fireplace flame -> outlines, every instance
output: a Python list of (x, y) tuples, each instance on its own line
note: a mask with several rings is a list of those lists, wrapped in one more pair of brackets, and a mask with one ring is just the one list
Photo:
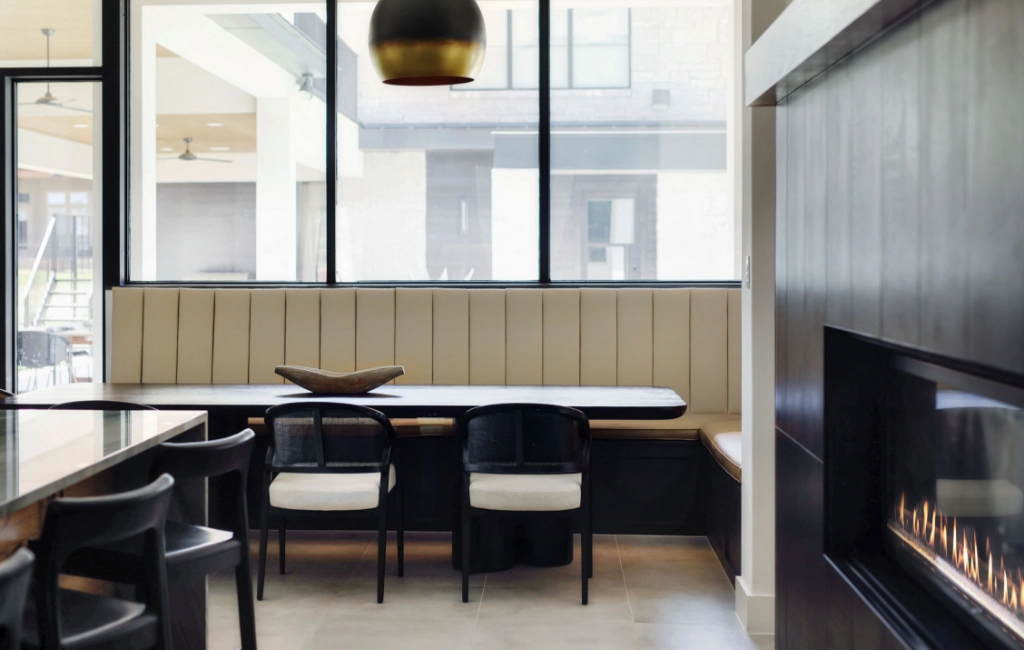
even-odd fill
[(976, 531), (969, 526), (959, 526), (956, 517), (950, 518), (926, 500), (919, 505), (909, 508), (903, 493), (894, 511), (895, 524), (920, 545), (931, 551), (937, 560), (944, 561), (1020, 620), (1024, 622), (1024, 573), (1018, 568), (1015, 576), (1005, 568), (1004, 558), (993, 547), (999, 547), (986, 537), (980, 547)]

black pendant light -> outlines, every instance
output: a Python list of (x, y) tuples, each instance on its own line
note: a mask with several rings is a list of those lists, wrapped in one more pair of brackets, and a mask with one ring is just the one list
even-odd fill
[(371, 17), (369, 41), (371, 56), (379, 75), (385, 84), (419, 86), (460, 84), (473, 81), (483, 62), (486, 42), (485, 26), (482, 14), (475, 0), (379, 0)]

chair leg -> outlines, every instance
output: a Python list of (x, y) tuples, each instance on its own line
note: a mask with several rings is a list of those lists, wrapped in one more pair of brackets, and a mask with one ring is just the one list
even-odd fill
[(404, 515), (403, 492), (402, 482), (398, 481), (396, 497), (397, 517), (398, 522), (397, 527), (397, 534), (398, 574), (399, 578), (404, 576)]
[(386, 499), (382, 499), (382, 504), (379, 509), (378, 550), (377, 585), (377, 600), (378, 604), (383, 603), (386, 562), (386, 553), (387, 531), (386, 520), (387, 516)]
[(279, 530), (279, 572), (282, 576), (285, 574), (286, 542), (286, 518), (282, 515)]
[(235, 567), (236, 591), (238, 603), (239, 621), (242, 650), (257, 650), (255, 616), (250, 568), (248, 554), (248, 548), (244, 548), (242, 561)]
[(583, 502), (580, 514), (582, 520), (580, 544), (580, 570), (583, 580), (583, 604), (586, 605), (590, 599), (589, 581), (593, 571), (592, 561), (593, 563), (590, 529), (590, 482), (585, 478), (583, 484)]
[(265, 501), (261, 510), (261, 518), (260, 539), (258, 565), (257, 594), (257, 600), (263, 600), (265, 574), (268, 542), (268, 507)]
[(469, 583), (471, 555), (470, 551), (471, 537), (471, 519), (469, 511), (469, 506), (465, 497), (463, 500), (462, 525), (462, 561), (461, 565), (462, 573), (462, 600), (465, 604), (469, 602)]

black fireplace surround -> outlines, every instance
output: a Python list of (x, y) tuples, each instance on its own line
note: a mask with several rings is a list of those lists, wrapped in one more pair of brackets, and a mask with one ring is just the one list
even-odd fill
[(912, 648), (978, 648), (1024, 650), (1024, 377), (972, 364), (841, 329), (825, 327), (825, 554), (833, 565), (903, 643)]

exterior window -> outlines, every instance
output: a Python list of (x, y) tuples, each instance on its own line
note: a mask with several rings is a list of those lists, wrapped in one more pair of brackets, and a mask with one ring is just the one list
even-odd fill
[(556, 3), (552, 5), (551, 77), (553, 90), (565, 67), (555, 16), (568, 14), (569, 87), (588, 89), (586, 93), (551, 92), (551, 241), (550, 268), (553, 281), (643, 281), (732, 280), (738, 277), (738, 237), (732, 203), (733, 173), (728, 157), (728, 90), (732, 82), (732, 3), (724, 1), (696, 4), (674, 0), (648, 5), (619, 0), (585, 8)]
[[(484, 64), (475, 82), (455, 86), (409, 87), (381, 84), (366, 42), (375, 0), (323, 0), (298, 4), (270, 0), (190, 2), (174, 0), (131, 0), (131, 65), (129, 281), (186, 283), (529, 282), (732, 281), (738, 279), (738, 243), (728, 104), (734, 81), (734, 0), (601, 1), (551, 0), (547, 40), (542, 42), (538, 0), (480, 2), (488, 36)], [(327, 45), (337, 42), (336, 96), (328, 97)], [(71, 215), (78, 209), (71, 194), (62, 195), (59, 209)], [(539, 89), (541, 59), (549, 61), (549, 88)], [(327, 8), (336, 11), (337, 34), (328, 35)], [(327, 142), (328, 123), (337, 120), (336, 138)], [(43, 196), (33, 210), (51, 208)]]
[[(7, 68), (88, 67), (101, 65), (101, 0), (9, 0), (0, 3), (0, 67)], [(62, 105), (83, 109), (82, 105), (69, 102), (44, 84), (41, 88), (40, 98), (48, 92), (55, 99), (47, 103), (54, 107)]]
[(326, 280), (327, 157), (326, 134), (326, 4), (319, 1), (298, 5), (260, 0), (241, 5), (223, 0), (199, 4), (133, 0), (131, 13), (140, 45), (132, 48), (132, 155), (130, 277), (136, 280), (184, 282), (313, 282)]
[[(587, 88), (628, 88), (630, 84), (630, 8), (575, 8), (553, 9), (550, 18), (550, 81), (552, 89)], [(538, 13), (529, 10), (515, 9), (485, 13), (488, 18), (488, 44), (484, 67), (479, 78), (475, 82), (461, 86), (454, 86), (453, 90), (510, 89), (538, 89), (539, 44)]]
[[(502, 98), (502, 93), (453, 92), (449, 87), (406, 87), (381, 84), (369, 57), (367, 35), (374, 2), (338, 2), (341, 47), (353, 53), (355, 66), (339, 69), (339, 93), (347, 86), (357, 87), (358, 104), (353, 115), (339, 115), (337, 210), (337, 278), (339, 282), (480, 281), (535, 281), (539, 279), (539, 219), (538, 106), (536, 94)], [(533, 16), (533, 75), (537, 75), (536, 0), (516, 0), (495, 11), (481, 2), (489, 45), (480, 79), (465, 85), (466, 90), (507, 88), (519, 68), (509, 65), (507, 43), (513, 42), (514, 57), (524, 53), (522, 30), (516, 31), (521, 16)]]

